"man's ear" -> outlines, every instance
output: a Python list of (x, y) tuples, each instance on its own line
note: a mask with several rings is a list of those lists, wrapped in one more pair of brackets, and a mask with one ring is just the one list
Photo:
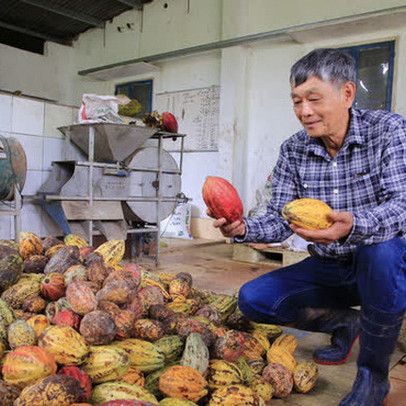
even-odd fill
[(343, 85), (341, 90), (344, 101), (347, 105), (349, 109), (352, 105), (354, 101), (356, 90), (356, 86), (353, 82), (349, 81)]

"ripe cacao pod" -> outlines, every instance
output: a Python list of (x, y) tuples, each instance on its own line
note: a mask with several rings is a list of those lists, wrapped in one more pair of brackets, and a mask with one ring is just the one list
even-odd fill
[(74, 366), (65, 366), (59, 369), (58, 374), (67, 375), (72, 377), (78, 380), (82, 389), (82, 394), (79, 399), (79, 401), (84, 402), (90, 399), (92, 387), (92, 383), (89, 377), (83, 370), (78, 367)]
[(103, 383), (103, 382), (119, 380), (128, 370), (131, 362), (130, 359), (125, 351), (117, 347), (100, 345), (102, 346), (94, 346), (90, 347), (90, 350), (85, 362), (82, 366), (83, 370), (88, 374), (93, 383)]
[(158, 370), (164, 366), (165, 359), (165, 355), (163, 351), (157, 346), (150, 342), (133, 338), (129, 338), (121, 341), (114, 342), (112, 345), (116, 346), (126, 351), (130, 358), (132, 366), (136, 367), (143, 372), (149, 372)]
[(112, 342), (117, 332), (117, 328), (112, 317), (108, 314), (104, 312), (99, 310), (95, 310), (86, 314), (83, 318), (80, 324), (80, 334), (85, 338), (87, 345), (104, 345), (108, 344)]
[(58, 311), (52, 319), (52, 324), (60, 326), (69, 326), (77, 330), (79, 329), (81, 318), (80, 320), (80, 316), (73, 312), (72, 310), (65, 309), (63, 310)]
[(30, 406), (34, 405), (43, 406), (69, 406), (73, 403), (77, 402), (81, 395), (82, 391), (79, 381), (70, 376), (57, 374), (43, 378), (24, 388), (17, 400), (15, 401), (14, 406)]
[(225, 406), (229, 405), (252, 406), (265, 406), (264, 400), (259, 396), (255, 394), (251, 388), (241, 385), (232, 385), (228, 386), (225, 386), (218, 389), (213, 393), (211, 398), (208, 404), (210, 406)]
[(119, 379), (117, 380), (124, 382), (126, 382), (130, 384), (135, 384), (139, 386), (144, 387), (145, 383), (145, 378), (143, 372), (138, 369), (137, 367), (131, 366), (130, 366), (126, 373)]
[(8, 340), (9, 344), (12, 349), (16, 349), (17, 347), (26, 346), (34, 346), (37, 341), (37, 337), (35, 332), (32, 326), (25, 321), (21, 320), (17, 320), (11, 324), (8, 330)]
[(292, 354), (293, 354), (296, 348), (298, 343), (296, 337), (291, 334), (283, 334), (275, 339), (275, 340), (272, 344), (272, 348), (281, 347), (285, 348), (288, 351)]
[(170, 397), (174, 397), (189, 400), (196, 402), (208, 394), (207, 386), (207, 382), (201, 374), (193, 368), (185, 366), (174, 366), (167, 369), (161, 376), (159, 380), (159, 388), (162, 393)]
[(209, 209), (212, 216), (217, 219), (221, 218), (225, 218), (229, 224), (234, 222), (243, 220), (243, 206), (240, 198), (235, 188), (226, 180), (220, 177), (208, 176), (204, 182), (202, 194), (203, 194), (203, 200)]
[(88, 313), (97, 309), (98, 300), (92, 290), (83, 282), (73, 282), (68, 285), (66, 292), (66, 297), (73, 311), (80, 315), (84, 315)]
[(173, 114), (168, 112), (164, 112), (163, 114), (162, 112), (162, 122), (163, 130), (172, 133), (177, 133), (178, 131), (178, 123), (175, 116)]
[(329, 216), (332, 210), (330, 206), (320, 200), (307, 198), (295, 200), (285, 205), (282, 210), (282, 216), (291, 223), (305, 229), (314, 230), (321, 230), (330, 227), (333, 223)]
[(297, 364), (297, 362), (291, 353), (284, 347), (277, 346), (275, 347), (272, 346), (267, 352), (266, 356), (268, 363), (278, 363), (284, 366), (292, 373)]
[(209, 366), (207, 372), (206, 378), (208, 382), (208, 385), (211, 390), (214, 390), (224, 386), (238, 384), (242, 384), (244, 380), (243, 374), (238, 366), (233, 362), (222, 360), (214, 359), (209, 362)]
[(83, 337), (71, 327), (67, 326), (51, 326), (45, 330), (39, 339), (39, 346), (45, 348), (54, 355), (56, 362), (68, 366), (73, 366), (82, 364), (87, 356), (89, 349)]
[(36, 382), (37, 380), (56, 373), (57, 367), (54, 357), (48, 350), (37, 346), (22, 346), (7, 354), (2, 369), (3, 378), (7, 382), (21, 388)]
[(95, 251), (96, 253), (100, 253), (102, 256), (106, 265), (111, 266), (117, 265), (122, 259), (125, 251), (125, 241), (116, 239), (114, 240), (110, 240), (104, 243), (98, 247)]
[(27, 323), (32, 326), (36, 334), (37, 338), (38, 339), (45, 329), (50, 326), (50, 322), (48, 318), (44, 315), (41, 314), (33, 316), (27, 320)]
[(41, 292), (44, 297), (52, 301), (55, 301), (64, 296), (66, 287), (65, 286), (65, 276), (62, 274), (54, 272), (55, 273), (49, 273), (42, 281), (40, 286)]
[(0, 292), (2, 292), (9, 288), (16, 283), (19, 279), (23, 272), (23, 261), (19, 254), (15, 252), (15, 254), (12, 253), (7, 255), (0, 259)]
[(154, 405), (158, 404), (156, 397), (143, 388), (137, 385), (131, 384), (124, 382), (116, 381), (111, 382), (107, 382), (97, 385), (93, 388), (92, 395), (91, 399), (93, 404), (103, 404), (103, 402), (110, 402), (116, 400), (135, 400), (152, 403)]
[(19, 240), (20, 242), (19, 247), (19, 251), (20, 255), (24, 260), (33, 255), (42, 255), (43, 251), (43, 247), (41, 239), (36, 234), (29, 232), (21, 232), (19, 236)]
[(26, 273), (42, 273), (48, 261), (48, 258), (44, 255), (32, 255), (24, 260), (23, 266), (25, 274)]
[(18, 397), (21, 391), (22, 390), (17, 387), (18, 386), (12, 385), (2, 380), (0, 380), (0, 397), (3, 406), (13, 406), (14, 402)]
[[(57, 272), (63, 274), (66, 272), (69, 267), (79, 264), (79, 249), (75, 246), (68, 246), (64, 245), (53, 254), (51, 258), (45, 267), (44, 271), (45, 275), (53, 272)], [(59, 246), (55, 246), (50, 249), (55, 249)]]
[(165, 332), (162, 323), (156, 320), (144, 319), (136, 320), (133, 326), (133, 337), (153, 342), (163, 337)]
[(280, 364), (276, 363), (270, 363), (263, 370), (262, 375), (273, 387), (273, 397), (283, 398), (289, 395), (293, 388), (293, 380), (291, 372), (284, 366)]
[(293, 373), (294, 388), (301, 393), (306, 393), (310, 391), (315, 385), (318, 378), (318, 368), (316, 364), (312, 362), (304, 362), (297, 365), (294, 370)]

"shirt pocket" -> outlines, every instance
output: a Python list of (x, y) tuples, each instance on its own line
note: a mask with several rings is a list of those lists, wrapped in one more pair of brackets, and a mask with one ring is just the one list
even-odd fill
[(378, 205), (380, 187), (379, 186), (379, 176), (375, 174), (368, 172), (361, 172), (354, 175), (349, 179), (348, 186), (348, 190), (353, 208), (366, 208)]

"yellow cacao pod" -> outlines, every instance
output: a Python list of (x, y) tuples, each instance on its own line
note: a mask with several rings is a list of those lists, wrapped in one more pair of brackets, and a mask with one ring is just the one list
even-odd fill
[(70, 235), (65, 236), (64, 241), (65, 244), (71, 246), (75, 246), (79, 248), (87, 247), (89, 245), (85, 240), (80, 237), (73, 234), (68, 234)]
[(297, 364), (297, 362), (293, 356), (286, 348), (282, 347), (272, 347), (267, 351), (267, 355), (266, 357), (269, 365), (271, 363), (276, 363), (280, 364), (284, 366), (292, 373)]
[(95, 251), (101, 254), (103, 258), (106, 265), (110, 266), (114, 266), (118, 264), (122, 259), (124, 255), (125, 249), (125, 241), (116, 239), (117, 240), (110, 240), (104, 243), (98, 247)]
[(250, 384), (249, 385), (250, 388), (257, 394), (266, 402), (267, 402), (272, 399), (273, 393), (273, 388), (272, 386), (263, 376), (259, 375), (254, 375)]
[(172, 397), (189, 400), (195, 402), (196, 402), (208, 394), (207, 386), (207, 382), (203, 376), (196, 370), (187, 366), (178, 366), (173, 366), (167, 369), (161, 376), (159, 380), (159, 390), (168, 397)]
[(333, 223), (329, 216), (332, 210), (330, 206), (323, 202), (316, 199), (305, 198), (295, 200), (285, 205), (282, 210), (282, 216), (291, 223), (305, 229), (314, 230), (321, 230), (330, 227)]
[(221, 387), (214, 392), (208, 404), (210, 406), (232, 406), (236, 405), (243, 406), (265, 406), (264, 400), (254, 392), (251, 388), (241, 385), (231, 385), (229, 386)]
[(293, 373), (294, 386), (297, 391), (302, 393), (306, 393), (310, 391), (315, 385), (318, 378), (318, 369), (316, 365), (312, 362), (304, 362), (297, 365), (294, 370)]
[(275, 339), (275, 340), (272, 345), (272, 347), (282, 347), (286, 349), (292, 354), (293, 354), (297, 346), (297, 341), (296, 337), (291, 334), (284, 334)]

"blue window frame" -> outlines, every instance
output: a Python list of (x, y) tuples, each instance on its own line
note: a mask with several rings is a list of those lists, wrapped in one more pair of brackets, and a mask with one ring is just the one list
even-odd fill
[(391, 110), (391, 105), (393, 78), (395, 50), (395, 41), (387, 41), (378, 43), (349, 47), (339, 49), (347, 52), (354, 57), (357, 67), (357, 91), (354, 103), (354, 107), (366, 109), (375, 109)]
[(142, 118), (146, 114), (151, 113), (152, 109), (152, 103), (153, 79), (149, 80), (135, 81), (116, 85), (115, 94), (123, 94), (127, 96), (131, 99), (135, 99), (142, 105), (142, 110), (136, 117)]

